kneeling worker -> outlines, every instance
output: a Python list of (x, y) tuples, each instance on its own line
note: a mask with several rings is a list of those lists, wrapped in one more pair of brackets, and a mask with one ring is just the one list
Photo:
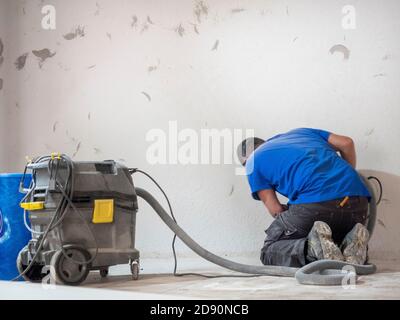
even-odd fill
[[(355, 264), (364, 264), (367, 259), (367, 248), (369, 233), (364, 225), (367, 219), (368, 204), (370, 194), (356, 170), (356, 154), (354, 144), (351, 138), (321, 130), (306, 128), (299, 128), (273, 137), (265, 141), (258, 138), (248, 138), (238, 146), (238, 155), (241, 163), (246, 166), (246, 171), (253, 198), (262, 201), (275, 220), (266, 231), (266, 237), (261, 253), (262, 264), (300, 267), (315, 260), (328, 259), (344, 261)], [(282, 205), (278, 200), (276, 192), (288, 198), (288, 205)]]

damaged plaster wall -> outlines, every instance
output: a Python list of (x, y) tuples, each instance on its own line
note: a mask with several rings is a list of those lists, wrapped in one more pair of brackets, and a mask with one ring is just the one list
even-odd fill
[(0, 172), (4, 171), (6, 167), (10, 160), (9, 155), (10, 147), (9, 142), (6, 138), (9, 127), (9, 123), (7, 105), (6, 98), (6, 88), (8, 87), (7, 78), (8, 73), (7, 70), (7, 65), (6, 61), (7, 57), (7, 46), (8, 22), (7, 11), (8, 7), (6, 1), (2, 0), (0, 2), (0, 164), (4, 168)]
[[(254, 128), (258, 136), (267, 137), (294, 127), (317, 127), (352, 136), (357, 143), (359, 167), (399, 176), (400, 96), (400, 74), (399, 70), (400, 44), (397, 39), (400, 29), (400, 2), (371, 0), (356, 1), (357, 27), (354, 31), (342, 29), (342, 1), (222, 1), (190, 1), (182, 0), (162, 1), (50, 0), (45, 3), (54, 5), (57, 11), (57, 30), (43, 30), (41, 26), (43, 1), (0, 0), (0, 14), (6, 14), (9, 20), (0, 19), (0, 37), (6, 38), (5, 85), (0, 93), (1, 111), (1, 140), (0, 171), (22, 171), (26, 155), (31, 157), (55, 151), (65, 152), (78, 160), (115, 159), (129, 166), (139, 167), (150, 172), (165, 188), (170, 197), (180, 224), (197, 240), (207, 248), (223, 255), (251, 255), (257, 263), (265, 229), (272, 220), (259, 203), (251, 200), (245, 178), (234, 174), (235, 167), (231, 165), (188, 166), (176, 165), (149, 166), (145, 156), (150, 143), (145, 141), (146, 132), (155, 127), (168, 131), (168, 121), (178, 121), (179, 129), (192, 128), (198, 131), (203, 128)], [(171, 233), (148, 207), (140, 201), (137, 229), (137, 245), (144, 256), (169, 257)], [(390, 253), (400, 258), (400, 249), (390, 241), (399, 228), (398, 208), (386, 205), (384, 213), (391, 223), (386, 228), (397, 228), (385, 234), (382, 225), (378, 226)], [(142, 177), (137, 177), (135, 183), (157, 193), (155, 188)], [(398, 189), (390, 179), (387, 194), (398, 199)], [(374, 244), (371, 251), (371, 257), (384, 257)], [(179, 255), (191, 255), (190, 251), (178, 243)]]

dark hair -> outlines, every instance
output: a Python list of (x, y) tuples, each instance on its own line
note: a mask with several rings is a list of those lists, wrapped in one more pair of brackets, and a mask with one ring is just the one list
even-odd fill
[(251, 137), (246, 139), (241, 142), (237, 148), (237, 155), (240, 162), (244, 167), (245, 165), (247, 160), (250, 155), (261, 145), (265, 142), (263, 139), (255, 137)]

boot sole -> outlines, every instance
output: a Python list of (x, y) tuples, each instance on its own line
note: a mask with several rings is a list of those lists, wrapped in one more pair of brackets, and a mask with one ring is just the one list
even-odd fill
[(350, 243), (343, 252), (344, 258), (345, 256), (345, 261), (354, 264), (364, 264), (366, 260), (367, 252), (367, 247), (369, 239), (369, 233), (367, 229), (361, 224), (357, 224), (355, 233), (353, 238)]
[(324, 258), (325, 259), (333, 260), (344, 261), (344, 258), (338, 246), (333, 242), (332, 237), (332, 232), (330, 228), (326, 223), (322, 222), (316, 222), (315, 225), (317, 233), (319, 237)]

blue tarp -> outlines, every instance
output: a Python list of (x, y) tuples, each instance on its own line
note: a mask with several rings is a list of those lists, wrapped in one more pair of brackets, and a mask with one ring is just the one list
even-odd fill
[[(19, 184), (23, 174), (0, 174), (0, 280), (10, 280), (18, 275), (16, 264), (16, 260), (19, 252), (28, 242), (31, 238), (31, 235), (24, 225), (23, 218), (23, 209), (20, 208), (19, 203), (24, 195), (19, 192)], [(26, 175), (25, 182), (25, 187), (30, 183), (31, 177)]]

